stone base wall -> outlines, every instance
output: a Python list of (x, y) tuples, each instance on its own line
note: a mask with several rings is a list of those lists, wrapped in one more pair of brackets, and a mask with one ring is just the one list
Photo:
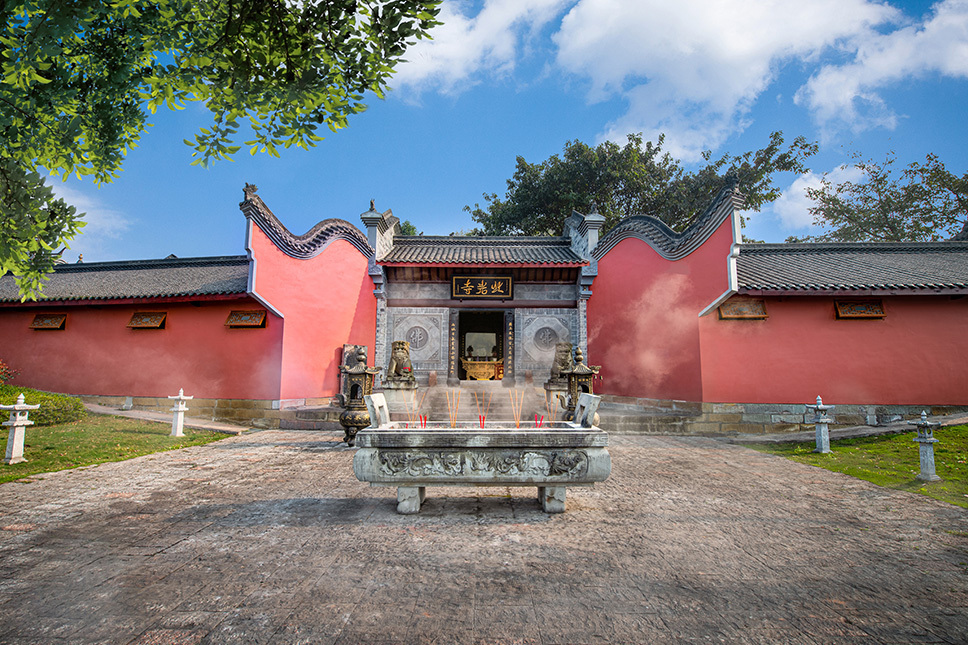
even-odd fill
[[(604, 395), (599, 409), (602, 430), (618, 434), (652, 434), (720, 436), (810, 431), (814, 429), (813, 414), (802, 404), (709, 403), (639, 398)], [(188, 401), (188, 416), (265, 429), (340, 430), (338, 418), (343, 409), (331, 398), (281, 400), (195, 399)], [(923, 409), (933, 416), (968, 411), (968, 406), (928, 405), (893, 405), (835, 404), (830, 428), (861, 425), (885, 425), (893, 421), (918, 419)], [(86, 402), (121, 409), (146, 410), (169, 413), (173, 402), (161, 397), (131, 397), (87, 395), (79, 397)], [(462, 406), (465, 412), (473, 407), (472, 402)]]
[[(331, 397), (318, 398), (278, 400), (211, 399), (198, 398), (188, 401), (188, 417), (218, 421), (264, 429), (276, 428), (299, 429), (330, 429), (334, 424), (338, 427), (338, 417), (342, 410)], [(86, 395), (79, 397), (85, 402), (119, 409), (132, 409), (170, 413), (173, 402), (165, 397), (132, 397)], [(309, 415), (306, 408), (313, 408)]]
[[(717, 435), (756, 434), (814, 431), (814, 413), (807, 409), (805, 404), (709, 403), (650, 399), (604, 395), (599, 410), (604, 431), (621, 433)], [(924, 409), (931, 415), (942, 415), (968, 411), (967, 406), (935, 405), (892, 405), (838, 404), (828, 415), (833, 419), (830, 428), (864, 425), (876, 426), (902, 420), (916, 420)]]

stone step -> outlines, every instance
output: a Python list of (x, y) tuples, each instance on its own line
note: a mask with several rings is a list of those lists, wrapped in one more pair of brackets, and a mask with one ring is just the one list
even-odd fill
[(343, 409), (336, 406), (312, 406), (307, 407), (284, 409), (279, 412), (279, 427), (283, 429), (308, 430), (342, 431), (342, 427), (339, 422), (339, 417)]
[(695, 434), (690, 428), (697, 418), (692, 415), (681, 416), (666, 414), (626, 414), (604, 411), (600, 409), (600, 428), (606, 432), (617, 434), (644, 434), (667, 435)]

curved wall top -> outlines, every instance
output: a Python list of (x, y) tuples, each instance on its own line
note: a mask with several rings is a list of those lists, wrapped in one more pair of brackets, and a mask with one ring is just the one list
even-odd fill
[(668, 260), (678, 260), (693, 252), (703, 244), (734, 211), (743, 208), (744, 198), (737, 188), (735, 180), (723, 187), (703, 213), (698, 216), (687, 229), (681, 232), (676, 232), (656, 217), (643, 215), (626, 218), (601, 239), (592, 254), (595, 259), (600, 259), (620, 242), (628, 238), (636, 238), (648, 244), (662, 257)]
[(366, 257), (372, 257), (374, 252), (365, 235), (353, 225), (347, 221), (335, 218), (327, 219), (319, 222), (304, 235), (298, 236), (290, 232), (255, 193), (257, 187), (247, 183), (244, 191), (246, 199), (240, 203), (240, 209), (247, 219), (255, 223), (282, 252), (291, 257), (298, 259), (309, 259), (318, 255), (333, 241), (341, 239), (350, 243)]

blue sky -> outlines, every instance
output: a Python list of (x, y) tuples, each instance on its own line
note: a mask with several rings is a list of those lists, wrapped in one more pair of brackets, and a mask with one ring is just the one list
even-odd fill
[(87, 180), (52, 181), (58, 193), (88, 213), (89, 224), (64, 257), (71, 263), (83, 252), (85, 262), (244, 253), (244, 219), (238, 208), (245, 182), (258, 184), (260, 196), (293, 233), (302, 234), (323, 218), (342, 218), (358, 226), (370, 199), (427, 234), (445, 234), (474, 226), (463, 206), (482, 202), (481, 193), (504, 193), (519, 154), (532, 163), (542, 161), (576, 139), (593, 145), (609, 138), (623, 144), (628, 132), (642, 132), (647, 140), (665, 132), (667, 148), (689, 165), (699, 164), (701, 150), (738, 153), (762, 147), (774, 129), (820, 142), (821, 153), (810, 161), (812, 176), (777, 175), (785, 197), (749, 218), (748, 235), (771, 242), (810, 232), (803, 189), (825, 172), (838, 173), (850, 150), (878, 160), (893, 149), (902, 165), (934, 152), (958, 175), (968, 171), (968, 119), (968, 0), (873, 2), (869, 0), (678, 0), (494, 0), (463, 2), (445, 1), (434, 37), (411, 48), (386, 100), (368, 97), (369, 110), (310, 150), (288, 149), (278, 158), (241, 152), (234, 162), (219, 162), (207, 169), (191, 166), (191, 149), (182, 142), (209, 121), (203, 106), (191, 105), (179, 112), (158, 112), (139, 147), (129, 153), (121, 177), (99, 188)]

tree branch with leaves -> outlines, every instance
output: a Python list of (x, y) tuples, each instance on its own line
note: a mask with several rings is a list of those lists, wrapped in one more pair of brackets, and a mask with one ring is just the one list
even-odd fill
[[(281, 0), (32, 0), (0, 5), (0, 150), (1, 189), (0, 274), (12, 272), (24, 296), (36, 296), (55, 259), (53, 249), (69, 242), (82, 226), (81, 215), (52, 196), (38, 173), (90, 176), (97, 182), (109, 182), (120, 172), (125, 153), (135, 146), (147, 128), (148, 115), (161, 108), (180, 109), (188, 102), (202, 102), (212, 114), (212, 123), (188, 141), (197, 165), (231, 157), (245, 145), (251, 154), (262, 152), (278, 157), (280, 148), (314, 146), (320, 139), (320, 126), (335, 131), (346, 126), (350, 116), (365, 111), (364, 95), (369, 92), (382, 99), (395, 68), (409, 46), (435, 26), (440, 0), (331, 0), (297, 3)], [(252, 135), (240, 142), (242, 128)]]
[(913, 162), (899, 171), (895, 168), (896, 156), (892, 151), (880, 163), (863, 158), (857, 153), (852, 153), (853, 163), (841, 166), (841, 170), (855, 169), (859, 175), (858, 179), (834, 183), (828, 174), (824, 174), (819, 188), (807, 188), (807, 195), (815, 204), (808, 209), (814, 219), (814, 224), (824, 231), (820, 235), (787, 238), (789, 242), (922, 241), (937, 241), (951, 238), (968, 239), (968, 173), (959, 177), (948, 170), (936, 154), (928, 154), (923, 162)]
[(725, 183), (727, 174), (735, 175), (746, 198), (747, 209), (755, 211), (780, 197), (780, 191), (772, 179), (777, 172), (806, 172), (806, 159), (817, 152), (817, 145), (800, 136), (785, 147), (782, 132), (773, 132), (765, 148), (735, 156), (728, 154), (715, 158), (707, 151), (703, 156), (706, 163), (696, 171), (687, 171), (681, 162), (662, 150), (665, 138), (660, 136), (657, 142), (644, 142), (640, 134), (629, 135), (624, 147), (608, 140), (594, 148), (577, 140), (566, 143), (561, 157), (555, 155), (535, 165), (518, 156), (514, 175), (507, 182), (507, 195), (484, 194), (485, 206), (464, 207), (481, 226), (474, 232), (486, 235), (560, 235), (566, 218), (574, 211), (589, 213), (594, 203), (605, 218), (604, 233), (625, 218), (634, 215), (654, 215), (675, 230), (683, 230), (697, 213), (703, 211)]

